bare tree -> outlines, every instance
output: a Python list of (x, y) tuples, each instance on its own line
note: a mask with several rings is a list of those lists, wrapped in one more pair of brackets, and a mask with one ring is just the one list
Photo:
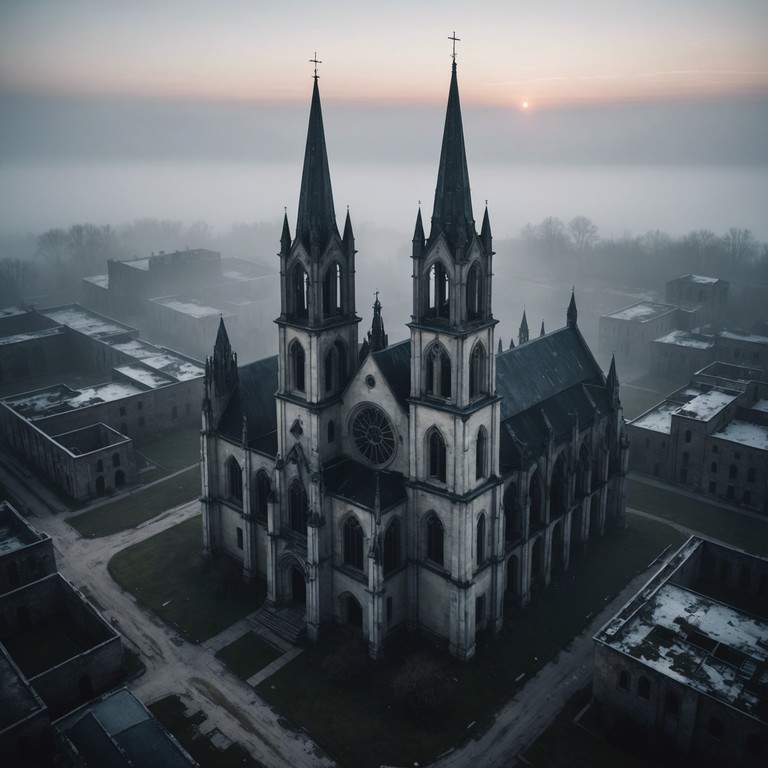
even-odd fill
[(5, 258), (0, 261), (0, 283), (3, 287), (3, 292), (11, 302), (22, 302), (35, 281), (36, 273), (34, 265), (27, 261), (16, 258)]
[(742, 264), (750, 263), (757, 252), (757, 244), (750, 229), (742, 229), (731, 227), (726, 234), (722, 238), (724, 246), (728, 256), (732, 272), (734, 275)]
[(66, 231), (62, 229), (51, 229), (38, 236), (36, 256), (47, 263), (52, 266), (59, 267), (66, 263), (69, 257), (69, 237)]
[(558, 217), (547, 217), (536, 228), (537, 236), (546, 254), (552, 256), (565, 250), (567, 245), (567, 236), (563, 222)]
[(590, 249), (596, 244), (599, 239), (598, 234), (598, 228), (587, 216), (579, 215), (572, 219), (568, 225), (568, 230), (571, 236), (574, 248), (578, 252), (582, 253)]

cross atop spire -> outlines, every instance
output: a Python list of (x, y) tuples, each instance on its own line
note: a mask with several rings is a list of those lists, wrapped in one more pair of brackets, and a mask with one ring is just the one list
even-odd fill
[(452, 41), (453, 45), (452, 52), (452, 58), (455, 67), (456, 57), (456, 42), (458, 42), (462, 39), (455, 37), (455, 30), (452, 35), (447, 38)]
[(440, 233), (444, 233), (452, 250), (464, 249), (472, 239), (475, 233), (475, 224), (473, 216), (471, 198), (456, 70), (456, 62), (454, 57), (446, 114), (429, 240), (432, 243)]
[(314, 58), (309, 60), (309, 62), (314, 64), (314, 70), (313, 79), (317, 80), (319, 78), (317, 65), (323, 62), (317, 59), (317, 52), (314, 53)]

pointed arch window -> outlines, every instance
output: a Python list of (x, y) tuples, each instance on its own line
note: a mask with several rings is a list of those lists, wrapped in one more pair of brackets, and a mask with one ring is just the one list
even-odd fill
[(451, 362), (448, 353), (441, 344), (435, 343), (429, 349), (426, 356), (426, 393), (433, 396), (445, 398), (451, 398)]
[(290, 387), (293, 391), (304, 393), (306, 391), (305, 376), (305, 354), (302, 346), (298, 340), (294, 340), (290, 346), (289, 353), (291, 378)]
[(433, 429), (429, 434), (428, 439), (428, 474), (430, 479), (442, 482), (446, 482), (446, 445), (440, 433), (437, 429)]
[(442, 263), (438, 262), (431, 266), (428, 273), (427, 316), (431, 318), (448, 319), (450, 314), (449, 309), (450, 288), (448, 275)]
[(363, 533), (362, 528), (358, 520), (354, 515), (350, 515), (344, 522), (343, 533), (343, 560), (344, 564), (361, 571), (363, 570)]
[(327, 352), (324, 363), (325, 393), (342, 390), (347, 381), (348, 376), (347, 371), (348, 367), (347, 362), (348, 359), (346, 346), (338, 339)]
[(334, 262), (327, 270), (323, 279), (323, 318), (332, 317), (342, 313), (343, 309), (342, 276), (342, 271), (338, 262)]
[(481, 513), (478, 519), (476, 529), (476, 545), (477, 563), (478, 567), (485, 563), (487, 558), (486, 543), (486, 518), (484, 513)]
[(291, 307), (293, 315), (298, 318), (308, 318), (308, 277), (306, 272), (301, 264), (296, 264), (291, 271)]
[(437, 515), (433, 512), (428, 517), (425, 524), (426, 532), (426, 558), (433, 563), (442, 566), (444, 563), (444, 530), (441, 522)]
[(466, 290), (467, 294), (467, 316), (469, 320), (479, 319), (482, 315), (482, 279), (479, 265), (475, 262), (470, 268), (468, 273)]
[(290, 485), (289, 496), (289, 523), (291, 531), (303, 536), (307, 535), (308, 502), (306, 492), (303, 485), (300, 480), (294, 479)]
[(401, 562), (401, 526), (399, 518), (394, 518), (388, 527), (385, 534), (384, 541), (383, 569), (385, 576), (400, 566)]
[(488, 389), (487, 384), (487, 356), (484, 347), (481, 343), (477, 343), (472, 351), (470, 359), (469, 396), (472, 398), (487, 393)]
[(227, 487), (228, 499), (232, 502), (238, 505), (242, 505), (243, 498), (242, 479), (242, 471), (237, 461), (234, 457), (230, 457), (227, 462)]
[(476, 479), (479, 480), (487, 476), (487, 433), (484, 427), (481, 426), (478, 432), (476, 443)]
[(268, 475), (265, 471), (261, 470), (256, 473), (252, 489), (251, 502), (251, 513), (257, 521), (266, 524), (268, 515), (268, 504), (271, 491), (271, 483)]

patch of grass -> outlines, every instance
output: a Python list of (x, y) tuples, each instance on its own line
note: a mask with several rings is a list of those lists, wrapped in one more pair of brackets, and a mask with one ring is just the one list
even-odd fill
[(242, 679), (246, 680), (275, 660), (280, 657), (281, 653), (252, 632), (250, 632), (219, 651), (216, 655), (236, 675)]
[(200, 734), (197, 727), (205, 718), (201, 711), (188, 717), (185, 713), (185, 708), (178, 696), (168, 696), (149, 705), (148, 708), (158, 720), (181, 744), (202, 768), (263, 768), (262, 764), (255, 760), (238, 744), (233, 744), (225, 750), (220, 750), (212, 744), (209, 738)]
[(166, 510), (192, 500), (200, 495), (200, 470), (197, 466), (189, 470), (148, 488), (142, 489), (68, 519), (67, 522), (84, 537), (98, 537), (105, 536), (134, 527), (139, 524), (155, 517)]
[[(373, 663), (365, 685), (359, 690), (342, 690), (333, 684), (323, 670), (325, 660), (339, 646), (338, 634), (330, 633), (257, 687), (258, 693), (294, 722), (302, 726), (343, 764), (363, 768), (389, 764), (402, 765), (428, 761), (458, 743), (473, 722), (481, 729), (522, 683), (515, 682), (522, 673), (527, 678), (579, 634), (592, 616), (669, 545), (678, 546), (684, 538), (666, 524), (632, 516), (628, 528), (601, 540), (589, 541), (589, 554), (574, 562), (570, 571), (561, 575), (534, 597), (531, 606), (517, 611), (507, 609), (504, 629), (498, 639), (479, 636), (475, 660), (463, 665), (448, 656), (434, 643), (418, 637), (400, 637), (391, 643), (385, 660)], [(414, 722), (403, 702), (394, 700), (392, 682), (406, 657), (415, 652), (433, 656), (442, 662), (454, 684), (447, 710), (428, 726)]]
[(139, 450), (149, 461), (164, 468), (169, 472), (174, 472), (200, 462), (200, 427), (196, 426), (169, 434), (150, 441), (142, 441)]
[(756, 555), (768, 556), (768, 519), (762, 520), (711, 504), (702, 499), (678, 493), (671, 489), (662, 488), (634, 479), (628, 479), (627, 492), (627, 506), (638, 509), (665, 520), (673, 521), (708, 536), (722, 540)]
[(265, 598), (266, 590), (263, 581), (241, 586), (237, 595), (219, 594), (215, 591), (215, 569), (208, 566), (202, 555), (202, 523), (199, 515), (116, 554), (109, 562), (109, 572), (116, 581), (135, 596), (140, 602), (193, 641), (200, 642), (215, 635), (258, 608)]

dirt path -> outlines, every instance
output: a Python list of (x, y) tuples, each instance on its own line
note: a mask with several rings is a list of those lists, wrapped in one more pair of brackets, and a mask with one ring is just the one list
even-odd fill
[(147, 668), (147, 672), (128, 686), (145, 704), (170, 694), (178, 695), (190, 710), (203, 710), (209, 720), (202, 726), (206, 733), (216, 728), (229, 742), (238, 742), (257, 760), (269, 768), (316, 768), (335, 765), (303, 731), (291, 729), (249, 686), (233, 675), (206, 648), (186, 641), (152, 613), (139, 606), (135, 599), (112, 580), (106, 566), (114, 554), (194, 516), (199, 512), (199, 502), (190, 502), (170, 510), (135, 528), (105, 537), (85, 539), (66, 523), (66, 515), (61, 513), (61, 504), (39, 487), (32, 493), (10, 465), (3, 463), (2, 479), (12, 494), (35, 512), (29, 522), (53, 538), (59, 571), (78, 588), (89, 593), (102, 608), (101, 612), (123, 635), (127, 645), (139, 653)]

